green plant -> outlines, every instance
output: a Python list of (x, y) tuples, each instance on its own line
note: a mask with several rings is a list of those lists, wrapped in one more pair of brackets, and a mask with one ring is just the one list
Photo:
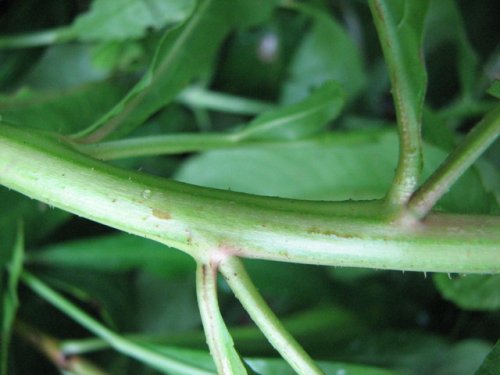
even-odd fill
[[(51, 2), (44, 11), (68, 25), (40, 32), (16, 29), (15, 17), (31, 17), (13, 4), (0, 24), (11, 36), (1, 37), (0, 83), (6, 94), (0, 98), (0, 174), (2, 211), (0, 217), (0, 265), (6, 270), (2, 282), (2, 373), (47, 372), (18, 357), (29, 342), (62, 372), (74, 374), (147, 373), (152, 369), (168, 374), (325, 374), (467, 373), (492, 374), (498, 370), (499, 345), (492, 347), (500, 326), (500, 245), (498, 143), (483, 160), (477, 160), (495, 141), (500, 131), (498, 56), (487, 43), (478, 56), (471, 46), (457, 5), (453, 1), (379, 0), (334, 5), (319, 1), (210, 0), (190, 1), (94, 0), (86, 12)], [(97, 227), (68, 213), (138, 236), (110, 233), (94, 238)], [(393, 95), (397, 129), (383, 108), (389, 84)], [(456, 90), (446, 91), (447, 78), (441, 64), (455, 67)], [(453, 314), (453, 328), (445, 328), (446, 314), (431, 312), (434, 300)], [(201, 332), (191, 280), (196, 272), (196, 295), (205, 335)], [(260, 331), (283, 359), (271, 359)], [(25, 62), (40, 57), (36, 47), (48, 48), (33, 69)], [(428, 58), (438, 55), (443, 61), (423, 63), (423, 50)], [(446, 47), (454, 51), (450, 62), (441, 49)], [(242, 324), (248, 315), (259, 329)], [(443, 303), (436, 290), (459, 307)], [(419, 271), (404, 274), (374, 270)], [(294, 337), (305, 343), (315, 362)], [(244, 309), (230, 299), (232, 290)], [(383, 51), (374, 48), (377, 34)], [(79, 227), (84, 228), (72, 237), (67, 233)], [(487, 56), (486, 74), (479, 68)], [(431, 78), (427, 103), (427, 70)], [(463, 137), (473, 119), (478, 123)], [(206, 152), (190, 159), (184, 154)], [(469, 310), (483, 311), (477, 319)]]

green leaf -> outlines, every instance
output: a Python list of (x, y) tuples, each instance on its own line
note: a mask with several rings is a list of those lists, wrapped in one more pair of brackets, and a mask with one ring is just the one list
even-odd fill
[(500, 371), (500, 340), (499, 340), (483, 362), (480, 367), (475, 373), (475, 375), (497, 375)]
[(71, 217), (70, 213), (60, 210), (51, 208), (46, 204), (32, 200), (18, 193), (0, 187), (0, 200), (1, 204), (0, 217), (0, 268), (3, 267), (11, 256), (11, 251), (14, 247), (16, 228), (20, 219), (24, 224), (24, 241), (29, 245), (33, 244), (49, 235), (55, 228)]
[[(395, 375), (399, 373), (393, 371), (380, 368), (367, 366), (344, 363), (318, 362), (320, 368), (324, 371), (325, 375)], [(284, 360), (277, 359), (248, 359), (245, 361), (262, 375), (293, 375), (295, 373)]]
[(93, 0), (89, 11), (79, 16), (67, 31), (70, 35), (82, 41), (89, 42), (116, 41), (128, 39), (137, 39), (143, 37), (149, 29), (161, 29), (166, 25), (182, 21), (190, 14), (195, 4), (195, 0), (112, 0)]
[[(375, 367), (343, 363), (323, 362), (319, 361), (320, 368), (324, 371), (326, 375), (395, 375), (399, 373), (392, 371)], [(215, 369), (213, 362), (209, 354), (205, 352), (186, 349), (173, 348), (155, 345), (153, 349), (166, 353), (170, 357), (179, 359), (187, 363), (197, 363), (201, 368), (214, 371)], [(295, 373), (285, 361), (280, 359), (258, 358), (245, 358), (245, 361), (252, 370), (262, 375), (293, 375)]]
[(433, 374), (438, 375), (466, 375), (473, 374), (476, 369), (480, 366), (483, 360), (491, 349), (491, 345), (481, 340), (467, 339), (469, 340), (463, 340), (453, 345), (437, 360), (433, 369)]
[(500, 275), (472, 275), (460, 276), (451, 279), (446, 275), (437, 273), (434, 277), (435, 284), (445, 299), (449, 300), (464, 309), (471, 310), (495, 310), (500, 309)]
[(25, 87), (38, 90), (68, 90), (76, 86), (100, 81), (109, 77), (111, 73), (107, 70), (98, 68), (92, 64), (90, 46), (78, 44), (65, 44), (52, 46), (46, 50), (42, 58), (32, 68), (20, 83)]
[(8, 353), (12, 328), (19, 304), (17, 291), (19, 279), (23, 267), (24, 247), (24, 242), (22, 225), (19, 223), (18, 228), (16, 241), (11, 258), (6, 267), (8, 274), (4, 285), (0, 282), (0, 290), (2, 298), (0, 307), (1, 317), (1, 329), (0, 352), (0, 375), (6, 375), (8, 370)]
[(498, 99), (500, 99), (500, 80), (495, 80), (491, 85), (487, 91), (488, 93)]
[(155, 112), (173, 100), (182, 89), (195, 77), (200, 77), (211, 64), (223, 40), (232, 29), (251, 25), (265, 19), (270, 13), (274, 6), (274, 2), (262, 0), (201, 0), (193, 14), (184, 24), (174, 29), (167, 31), (158, 46), (155, 57), (148, 71), (144, 76), (128, 94), (105, 115), (86, 130), (76, 135), (91, 143), (107, 137), (112, 133), (117, 137), (127, 133), (142, 123)]
[(295, 139), (310, 136), (323, 130), (328, 123), (338, 116), (344, 104), (344, 92), (340, 85), (332, 81), (326, 83), (318, 89), (306, 99), (296, 104), (270, 111), (259, 116), (238, 134), (238, 138), (244, 140), (260, 139), (264, 140)]
[(35, 263), (62, 268), (75, 268), (99, 271), (118, 272), (141, 268), (170, 279), (192, 274), (194, 270), (194, 263), (189, 256), (175, 249), (171, 249), (159, 243), (139, 237), (125, 234), (118, 234), (100, 237), (91, 237), (80, 240), (54, 245), (29, 254), (28, 260)]
[[(268, 145), (249, 145), (227, 150), (217, 150), (194, 156), (179, 169), (175, 177), (181, 181), (206, 186), (264, 195), (303, 199), (335, 200), (358, 199), (375, 199), (382, 198), (390, 186), (394, 172), (398, 150), (398, 143), (395, 133), (384, 131), (357, 131), (359, 132), (326, 134), (316, 139)], [(477, 175), (468, 171), (439, 203), (438, 209), (459, 212), (489, 213), (492, 209), (491, 196), (486, 193)], [(426, 145), (423, 178), (427, 177), (446, 158), (446, 153), (430, 145)]]
[(338, 22), (324, 11), (305, 4), (299, 4), (293, 6), (313, 19), (312, 28), (304, 38), (290, 63), (289, 78), (284, 86), (282, 94), (282, 101), (286, 103), (295, 102), (308, 96), (311, 89), (318, 87), (327, 81), (334, 80), (340, 83), (346, 92), (349, 100), (356, 96), (364, 86), (366, 79), (359, 50), (355, 43)]
[(58, 90), (47, 92), (40, 92), (29, 90), (22, 90), (14, 96), (0, 96), (0, 113), (2, 120), (20, 127), (36, 128), (61, 133), (68, 133), (75, 132), (84, 128), (104, 114), (110, 106), (124, 94), (127, 86), (122, 83), (113, 81), (100, 82), (87, 84), (70, 90)]

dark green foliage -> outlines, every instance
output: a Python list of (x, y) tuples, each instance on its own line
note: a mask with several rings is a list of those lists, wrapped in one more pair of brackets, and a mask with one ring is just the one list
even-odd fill
[[(53, 133), (71, 142), (91, 142), (128, 136), (209, 133), (228, 135), (231, 148), (178, 156), (161, 155), (150, 159), (130, 158), (119, 165), (199, 185), (264, 195), (313, 200), (367, 200), (383, 198), (393, 180), (398, 151), (394, 106), (390, 97), (389, 76), (366, 1), (355, 1), (186, 0), (74, 1), (64, 2), (11, 1), (0, 5), (0, 47), (12, 43), (6, 36), (54, 29), (54, 39), (25, 49), (0, 49), (0, 121), (18, 127)], [(134, 360), (114, 351), (79, 325), (69, 311), (57, 312), (48, 302), (17, 284), (24, 267), (84, 312), (138, 346), (210, 373), (216, 371), (202, 332), (194, 281), (195, 264), (186, 254), (151, 241), (114, 232), (0, 187), (0, 218), (1, 374), (59, 374), (51, 356), (36, 354), (40, 347), (18, 324), (57, 338), (57, 349), (86, 358), (108, 374), (175, 373), (146, 360)], [(394, 374), (493, 375), (500, 373), (499, 335), (500, 331), (500, 276), (492, 275), (405, 274), (361, 269), (342, 269), (248, 260), (248, 271), (267, 302), (329, 375), (389, 375)], [(493, 32), (480, 26), (498, 21), (498, 10), (483, 11), (480, 18), (466, 10), (491, 6), (494, 2), (471, 1), (466, 5), (450, 0), (387, 0), (402, 58), (391, 63), (405, 74), (417, 115), (423, 117), (423, 180), (433, 172), (476, 120), (497, 104), (500, 96), (498, 53), (484, 41), (478, 50), (469, 35), (470, 27), (476, 37), (490, 38)], [(499, 142), (461, 178), (435, 207), (444, 212), (491, 215), (500, 212)], [(288, 375), (294, 372), (268, 345), (223, 281), (219, 279), (219, 301), (224, 318), (249, 374)], [(178, 97), (190, 85), (243, 98), (241, 111), (230, 109), (223, 99), (214, 108)], [(68, 374), (95, 375), (100, 371), (89, 367), (83, 370), (68, 369)], [(253, 110), (245, 110), (245, 98), (258, 99), (263, 106), (248, 105)], [(16, 235), (19, 222), (24, 222), (24, 235)], [(424, 50), (418, 53), (420, 39), (424, 38)], [(247, 115), (269, 108), (253, 117)]]

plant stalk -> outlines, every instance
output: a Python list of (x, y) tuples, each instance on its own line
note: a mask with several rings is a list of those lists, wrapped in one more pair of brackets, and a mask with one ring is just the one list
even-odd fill
[(200, 262), (207, 263), (214, 252), (243, 257), (312, 264), (431, 272), (500, 273), (500, 258), (497, 253), (500, 240), (500, 217), (485, 216), (432, 214), (422, 221), (408, 223), (390, 219), (384, 214), (382, 202), (324, 202), (295, 200), (258, 196), (195, 186), (155, 177), (114, 167), (79, 153), (58, 139), (29, 131), (0, 125), (0, 184), (33, 198), (83, 217), (130, 233), (149, 238), (184, 251)]
[(408, 206), (409, 210), (418, 218), (422, 218), (429, 213), (432, 208), (437, 202), (452, 186), (458, 179), (497, 138), (500, 133), (500, 104), (497, 107), (488, 113), (471, 131), (462, 142), (446, 159), (443, 163), (419, 189), (412, 197)]
[(252, 282), (243, 265), (240, 260), (234, 257), (228, 257), (220, 262), (219, 266), (221, 272), (234, 293), (250, 316), (272, 345), (299, 375), (324, 375), (324, 373), (304, 350), (297, 341), (293, 338), (267, 304)]

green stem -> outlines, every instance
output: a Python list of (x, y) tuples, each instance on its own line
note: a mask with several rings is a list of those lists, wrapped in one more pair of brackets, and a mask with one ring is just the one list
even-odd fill
[(92, 144), (75, 145), (76, 148), (82, 152), (102, 160), (110, 160), (133, 157), (139, 157), (166, 154), (174, 154), (203, 151), (237, 146), (238, 143), (231, 134), (219, 133), (188, 133), (186, 134), (173, 134), (142, 137)]
[[(423, 72), (423, 77), (417, 77), (425, 82), (426, 78), (423, 62), (405, 61), (408, 54), (413, 52), (406, 49), (404, 44), (406, 40), (400, 37), (401, 32), (400, 27), (386, 0), (370, 0), (369, 4), (382, 47), (384, 56), (390, 75), (392, 91), (398, 123), (399, 137), (399, 160), (392, 186), (387, 196), (388, 203), (399, 208), (406, 204), (417, 187), (422, 167), (421, 119), (423, 104), (423, 93), (420, 93), (413, 83), (415, 71)], [(410, 70), (409, 65), (415, 65)]]
[(217, 291), (217, 269), (209, 264), (199, 264), (197, 268), (197, 274), (196, 278), (197, 284), (197, 298), (203, 325), (211, 355), (215, 361), (219, 375), (230, 375), (235, 374), (239, 375), (248, 374), (235, 349), (234, 344), (221, 315), (218, 304)]
[[(445, 119), (451, 119), (455, 120), (460, 119), (476, 116), (482, 116), (487, 112), (495, 108), (498, 102), (494, 100), (490, 101), (480, 101), (480, 102), (464, 99), (458, 101), (443, 109), (438, 111), (439, 116)], [(462, 122), (457, 122), (458, 125)]]
[(117, 168), (81, 154), (59, 140), (26, 130), (0, 125), (0, 184), (48, 204), (118, 229), (154, 240), (187, 252), (199, 261), (206, 263), (215, 251), (238, 256), (300, 263), (433, 272), (495, 273), (500, 271), (498, 244), (500, 240), (500, 218), (487, 216), (432, 214), (425, 221), (411, 224), (397, 221), (390, 221), (384, 213), (381, 202), (342, 202), (306, 201), (257, 196), (194, 186)]
[(219, 265), (221, 272), (234, 293), (250, 316), (272, 345), (299, 375), (320, 375), (324, 373), (315, 363), (304, 350), (296, 340), (292, 337), (266, 303), (253, 284), (244, 267), (240, 260), (234, 257), (229, 257), (222, 260)]
[(251, 115), (255, 115), (275, 108), (272, 104), (257, 100), (210, 91), (199, 87), (193, 86), (182, 91), (177, 100), (186, 105), (192, 107), (201, 108), (231, 113)]
[(23, 323), (18, 322), (15, 328), (18, 335), (31, 344), (58, 368), (59, 368), (62, 373), (70, 373), (76, 375), (109, 375), (91, 362), (90, 362), (76, 355), (67, 356), (61, 349), (61, 342), (52, 337), (33, 328)]
[(463, 141), (446, 159), (431, 176), (420, 188), (411, 199), (408, 206), (409, 210), (420, 219), (428, 214), (432, 208), (437, 202), (451, 187), (457, 180), (477, 159), (497, 138), (500, 133), (500, 104), (497, 107), (488, 113), (472, 130)]
[(53, 29), (18, 35), (6, 36), (0, 36), (0, 49), (16, 49), (38, 47), (46, 46), (58, 43), (66, 42), (72, 39), (69, 28), (63, 27), (61, 28)]
[(133, 342), (127, 340), (107, 328), (74, 305), (34, 276), (24, 271), (21, 276), (21, 280), (38, 295), (58, 309), (93, 333), (109, 343), (114, 349), (122, 353), (147, 364), (157, 369), (164, 371), (197, 375), (214, 375), (212, 373), (167, 357)]
[[(320, 346), (350, 340), (366, 330), (362, 323), (349, 312), (332, 306), (323, 306), (323, 307), (305, 311), (293, 316), (282, 319), (283, 324), (288, 331), (299, 340)], [(126, 334), (121, 335), (131, 341), (142, 342), (148, 344), (194, 348), (206, 348), (206, 338), (203, 331), (187, 331), (163, 336), (159, 335)], [(228, 329), (236, 345), (244, 350), (243, 355), (249, 355), (267, 353), (270, 348), (260, 330), (251, 326), (236, 326)], [(99, 338), (92, 337), (83, 339), (69, 340), (61, 342), (61, 351), (66, 355), (81, 354), (104, 350), (110, 348), (110, 344)]]

